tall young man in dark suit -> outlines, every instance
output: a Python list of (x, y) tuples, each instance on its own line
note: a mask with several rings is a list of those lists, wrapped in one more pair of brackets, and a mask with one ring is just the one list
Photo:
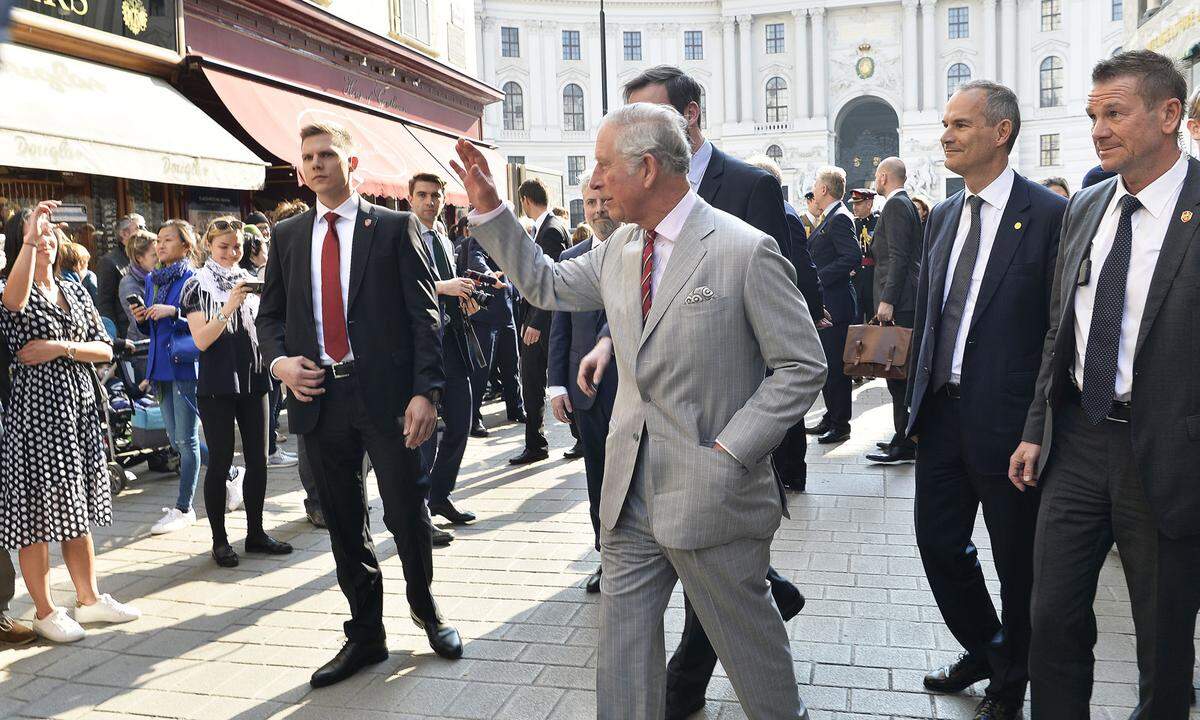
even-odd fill
[[(894, 322), (898, 327), (913, 328), (915, 314), (915, 304), (921, 259), (923, 228), (915, 206), (905, 190), (906, 168), (902, 160), (890, 156), (881, 162), (876, 171), (876, 189), (885, 199), (872, 241), (875, 263), (873, 296), (878, 303), (874, 315), (882, 322)], [(894, 435), (887, 443), (879, 445), (882, 453), (867, 454), (867, 460), (885, 465), (915, 460), (916, 445), (907, 435), (906, 380), (888, 380), (887, 385), (893, 404)], [(910, 373), (916, 352), (910, 349)]]
[[(1019, 439), (1033, 395), (1040, 349), (1049, 321), (1049, 298), (1065, 199), (1014, 173), (1007, 160), (1020, 130), (1018, 100), (1010, 89), (984, 80), (961, 86), (945, 106), (942, 139), (947, 168), (963, 177), (967, 188), (934, 207), (929, 216), (918, 290), (914, 343), (919, 348), (911, 380), (909, 435), (920, 435), (916, 469), (915, 532), (929, 584), (948, 628), (965, 651), (957, 662), (926, 675), (925, 687), (936, 692), (958, 692), (980, 680), (991, 679), (975, 716), (979, 720), (1012, 720), (1020, 715), (1028, 679), (1033, 532), (1038, 510), (1038, 493), (1017, 491), (1007, 480), (1007, 457)], [(999, 582), (1004, 616), (998, 617), (978, 559), (972, 532), (982, 504)]]
[(339, 654), (312, 675), (313, 687), (331, 685), (388, 656), (384, 630), (382, 577), (371, 539), (362, 467), (364, 451), (371, 457), (384, 507), (384, 523), (393, 534), (404, 571), (410, 614), (440, 656), (459, 658), (463, 648), (457, 630), (444, 623), (429, 589), (432, 579), (431, 522), (424, 503), (429, 490), (417, 450), (436, 426), (436, 407), (445, 384), (434, 284), (413, 216), (370, 204), (351, 191), (349, 175), (359, 163), (348, 130), (329, 122), (301, 129), (302, 176), (316, 195), (316, 208), (276, 225), (257, 322), (260, 347), (272, 375), (290, 388), (288, 407), (290, 431), (304, 437), (331, 539), (339, 584), (349, 603), (352, 618), (343, 625), (348, 639)]
[[(687, 127), (687, 139), (692, 153), (687, 178), (692, 191), (714, 207), (742, 220), (775, 239), (781, 253), (791, 261), (792, 250), (780, 183), (770, 173), (723, 153), (704, 137), (700, 125), (700, 85), (678, 68), (664, 65), (648, 69), (625, 85), (624, 96), (627, 103), (646, 102), (671, 106), (684, 117)], [(666, 719), (684, 718), (706, 704), (704, 694), (718, 658), (707, 635), (685, 595), (685, 624), (680, 643), (668, 666)], [(804, 598), (793, 584), (770, 567), (767, 576), (777, 606), (785, 620), (795, 616), (804, 605)]]
[[(548, 443), (543, 430), (543, 418), (547, 385), (547, 367), (551, 313), (522, 299), (523, 316), (520, 336), (520, 370), (523, 401), (526, 415), (525, 448), (521, 454), (508, 460), (513, 465), (527, 464), (548, 458)], [(551, 260), (558, 261), (561, 254), (570, 244), (570, 233), (565, 223), (551, 212), (547, 192), (540, 180), (536, 178), (524, 181), (517, 191), (523, 213), (535, 221), (534, 240)]]
[(1052, 296), (1050, 328), (1045, 337), (1035, 399), (1009, 470), (1010, 480), (1028, 493), (1041, 484), (1042, 506), (1035, 533), (1030, 669), (1033, 720), (1082, 720), (1089, 719), (1097, 628), (1092, 603), (1104, 561), (1115, 540), (1125, 572), (1136, 638), (1140, 693), (1130, 720), (1187, 720), (1189, 713), (1196, 613), (1200, 606), (1200, 442), (1200, 384), (1194, 354), (1200, 324), (1200, 162), (1179, 151), (1178, 139), (1187, 84), (1172, 60), (1148, 51), (1133, 51), (1107, 58), (1094, 66), (1087, 112), (1092, 121), (1092, 139), (1104, 170), (1118, 175), (1074, 195), (1067, 209)]
[(826, 410), (822, 422), (806, 431), (817, 436), (819, 444), (841, 443), (849, 438), (852, 412), (851, 381), (843, 372), (843, 355), (848, 329), (858, 316), (857, 298), (850, 274), (861, 268), (862, 254), (860, 245), (855, 235), (854, 217), (841, 200), (845, 193), (845, 172), (838, 167), (825, 167), (819, 171), (813, 188), (814, 204), (824, 218), (809, 236), (809, 249), (820, 278), (825, 309), (829, 315), (828, 326), (819, 330), (829, 368), (823, 393)]

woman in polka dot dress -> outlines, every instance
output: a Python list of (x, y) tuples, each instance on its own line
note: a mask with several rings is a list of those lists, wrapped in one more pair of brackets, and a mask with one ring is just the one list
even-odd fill
[[(112, 524), (112, 506), (102, 437), (99, 386), (90, 363), (111, 361), (112, 349), (88, 292), (78, 283), (56, 281), (52, 270), (58, 244), (48, 217), (57, 203), (49, 200), (40, 204), (28, 220), (23, 244), (3, 287), (0, 332), (14, 357), (11, 400), (5, 411), (0, 468), (0, 547), (19, 550), (20, 567), (36, 611), (34, 631), (55, 643), (79, 640), (85, 635), (81, 623), (130, 621), (140, 616), (139, 611), (97, 591), (90, 526)], [(52, 603), (49, 578), (50, 542), (59, 542), (76, 591), (74, 618)]]

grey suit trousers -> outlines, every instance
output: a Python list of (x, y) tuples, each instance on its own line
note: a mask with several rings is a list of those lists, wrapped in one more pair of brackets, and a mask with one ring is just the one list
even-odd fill
[(9, 605), (15, 594), (15, 569), (10, 554), (7, 550), (0, 549), (0, 615), (7, 613), (9, 609)]
[(721, 545), (695, 550), (668, 549), (657, 542), (650, 527), (650, 505), (653, 501), (653, 479), (647, 476), (646, 446), (643, 442), (622, 514), (613, 530), (601, 529), (602, 563), (604, 570), (601, 594), (597, 681), (597, 720), (661, 720), (665, 712), (666, 669), (665, 662), (664, 614), (677, 579), (681, 581), (750, 720), (797, 720), (806, 712), (798, 694), (786, 628), (771, 596), (766, 578), (770, 557), (770, 538), (741, 538)]

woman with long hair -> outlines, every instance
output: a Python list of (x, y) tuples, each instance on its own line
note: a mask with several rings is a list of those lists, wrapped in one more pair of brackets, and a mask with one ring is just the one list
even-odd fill
[[(82, 624), (127, 622), (141, 617), (139, 610), (98, 592), (90, 527), (112, 524), (112, 503), (101, 423), (103, 394), (91, 363), (112, 361), (112, 348), (89, 293), (76, 282), (56, 280), (53, 270), (59, 239), (48, 219), (58, 203), (49, 200), (38, 205), (26, 224), (21, 245), (3, 288), (0, 330), (15, 360), (10, 399), (5, 411), (0, 470), (0, 546), (19, 550), (20, 569), (35, 607), (34, 631), (52, 642), (74, 642), (86, 636)], [(51, 542), (59, 542), (77, 595), (73, 617), (52, 601), (49, 577)]]
[(243, 252), (243, 224), (235, 218), (226, 216), (211, 221), (202, 241), (210, 259), (185, 282), (180, 303), (200, 355), (196, 394), (200, 417), (209, 446), (209, 458), (204, 487), (205, 506), (213, 537), (212, 557), (220, 567), (237, 567), (239, 558), (229, 542), (225, 526), (227, 477), (233, 461), (235, 420), (240, 431), (246, 469), (242, 487), (247, 516), (246, 553), (291, 554), (292, 546), (269, 537), (262, 526), (267, 474), (267, 444), (270, 379), (259, 352), (255, 326), (259, 297), (251, 290), (256, 278), (239, 265)]
[(133, 310), (139, 329), (150, 338), (146, 376), (156, 390), (167, 434), (173, 447), (180, 457), (180, 480), (176, 505), (163, 509), (164, 515), (151, 529), (152, 534), (162, 534), (184, 529), (196, 521), (192, 503), (197, 483), (201, 456), (196, 407), (196, 364), (198, 353), (192, 340), (188, 324), (179, 309), (183, 286), (193, 274), (193, 263), (198, 251), (194, 229), (184, 220), (168, 220), (159, 229), (155, 245), (159, 266), (148, 275), (145, 290), (147, 305)]

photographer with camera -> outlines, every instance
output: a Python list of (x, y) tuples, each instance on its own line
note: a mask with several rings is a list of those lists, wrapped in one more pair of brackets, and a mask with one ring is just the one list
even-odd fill
[(236, 567), (240, 559), (230, 544), (225, 529), (225, 512), (232, 505), (226, 488), (234, 453), (234, 421), (241, 432), (246, 469), (242, 487), (247, 516), (246, 552), (279, 555), (292, 553), (292, 547), (267, 535), (263, 527), (263, 509), (266, 491), (269, 376), (260, 356), (255, 323), (263, 282), (238, 265), (243, 255), (243, 223), (229, 216), (211, 221), (202, 242), (209, 255), (207, 262), (188, 279), (181, 294), (180, 304), (199, 354), (196, 397), (200, 419), (209, 445), (209, 459), (204, 486), (205, 506), (213, 537), (212, 557), (220, 567)]

